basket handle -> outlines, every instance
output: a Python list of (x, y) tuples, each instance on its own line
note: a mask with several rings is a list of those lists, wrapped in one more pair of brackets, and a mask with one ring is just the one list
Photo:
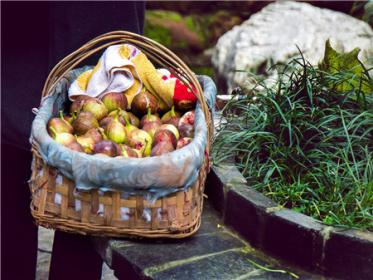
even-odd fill
[(199, 102), (204, 113), (208, 129), (208, 151), (212, 140), (212, 129), (213, 129), (210, 111), (203, 93), (203, 91), (195, 75), (185, 63), (175, 54), (172, 51), (153, 40), (137, 34), (125, 31), (113, 31), (101, 35), (89, 41), (75, 51), (68, 55), (55, 65), (49, 74), (45, 82), (42, 92), (42, 100), (51, 94), (53, 89), (62, 78), (70, 71), (83, 61), (94, 54), (112, 45), (118, 44), (129, 43), (134, 45), (143, 51), (149, 58), (162, 66), (171, 70), (176, 77), (191, 84), (195, 87), (196, 91), (192, 90), (195, 94)]

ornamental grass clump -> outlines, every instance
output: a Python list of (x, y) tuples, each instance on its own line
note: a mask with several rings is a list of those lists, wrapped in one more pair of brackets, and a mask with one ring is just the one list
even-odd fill
[[(302, 56), (293, 60), (284, 67), (275, 86), (268, 87), (262, 82), (263, 91), (255, 93), (255, 97), (246, 95), (242, 98), (229, 101), (223, 110), (223, 114), (227, 121), (220, 129), (214, 144), (215, 165), (233, 158), (250, 185), (284, 206), (311, 216), (329, 225), (357, 228), (373, 231), (373, 81), (366, 69), (355, 71), (361, 64), (356, 64), (350, 53), (350, 64), (346, 63), (346, 55), (336, 53), (327, 41), (324, 61), (317, 67), (311, 66)], [(347, 68), (352, 62), (355, 66)]]

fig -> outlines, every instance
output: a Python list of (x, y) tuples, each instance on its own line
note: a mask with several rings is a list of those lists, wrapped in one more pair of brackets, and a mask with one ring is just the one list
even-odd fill
[(126, 125), (125, 117), (127, 117), (131, 125), (133, 125), (137, 127), (139, 127), (140, 123), (139, 119), (136, 116), (130, 112), (129, 112), (122, 110), (115, 110), (111, 112), (108, 117), (113, 117), (118, 116), (118, 120), (124, 125)]
[(72, 150), (79, 152), (84, 152), (83, 147), (77, 142), (76, 141), (75, 136), (74, 138), (75, 142), (73, 142), (65, 146)]
[(114, 119), (114, 117), (109, 115), (109, 116), (106, 117), (101, 120), (100, 119), (99, 126), (102, 127), (104, 129), (106, 129), (107, 125)]
[(136, 126), (132, 125), (129, 119), (128, 114), (124, 114), (128, 112), (122, 111), (121, 112), (121, 119), (123, 119), (125, 124), (124, 124), (126, 135), (128, 135), (131, 131), (139, 129)]
[(188, 124), (194, 126), (195, 118), (195, 112), (194, 110), (192, 111), (186, 112), (180, 119), (178, 125), (178, 126), (182, 124)]
[(113, 142), (109, 140), (104, 140), (97, 142), (94, 146), (93, 153), (96, 154), (101, 153), (99, 154), (104, 154), (111, 157), (114, 157), (118, 155), (117, 150), (116, 144)]
[(189, 124), (186, 123), (179, 125), (179, 129), (180, 137), (184, 137), (193, 138), (194, 136), (194, 126), (193, 126)]
[(196, 102), (191, 100), (180, 100), (175, 102), (175, 108), (180, 111), (184, 112), (193, 109), (195, 106)]
[(65, 132), (61, 132), (63, 133), (55, 133), (55, 136), (53, 137), (56, 142), (62, 145), (67, 146), (71, 144), (72, 143), (76, 142), (76, 140), (73, 134)]
[(148, 156), (150, 155), (153, 141), (151, 136), (145, 131), (140, 129), (134, 129), (129, 132), (127, 140), (128, 144), (130, 147), (141, 151), (142, 156)]
[(132, 101), (131, 106), (131, 110), (135, 115), (139, 116), (139, 117), (144, 115), (147, 113), (147, 109), (150, 108), (151, 109), (151, 113), (153, 113), (157, 112), (158, 108), (158, 100), (152, 94), (147, 91), (143, 91), (136, 95)]
[(114, 110), (121, 109), (125, 110), (127, 108), (128, 102), (126, 97), (123, 93), (111, 92), (104, 95), (101, 100), (108, 110), (110, 112)]
[(172, 106), (171, 110), (163, 115), (161, 119), (161, 122), (164, 124), (171, 124), (175, 126), (176, 127), (178, 127), (179, 122), (181, 115), (181, 113), (174, 110), (174, 106)]
[(96, 119), (92, 113), (88, 112), (82, 112), (80, 113), (79, 113), (76, 119), (73, 124), (74, 132), (79, 135), (81, 135), (85, 133), (92, 128), (98, 128), (99, 126), (97, 119)]
[(92, 113), (98, 121), (99, 121), (108, 115), (108, 110), (102, 101), (96, 98), (91, 98), (86, 100), (85, 100), (83, 104), (82, 111)]
[(107, 126), (105, 130), (105, 132), (108, 138), (116, 143), (122, 143), (126, 141), (126, 133), (125, 126), (121, 123), (119, 122), (118, 117), (115, 117)]
[(129, 112), (127, 112), (125, 111), (124, 115), (125, 113), (128, 117), (131, 124), (137, 127), (141, 126), (140, 125), (140, 121), (139, 118), (136, 117), (133, 113)]
[(60, 113), (60, 117), (58, 118), (51, 118), (48, 122), (47, 129), (50, 136), (55, 137), (56, 134), (60, 133), (64, 133), (64, 132), (73, 134), (73, 128), (70, 123), (65, 120), (63, 115), (61, 110)]
[(160, 129), (166, 129), (170, 131), (175, 135), (176, 139), (177, 140), (178, 140), (180, 135), (179, 136), (179, 132), (178, 130), (174, 125), (168, 124), (164, 124), (162, 125), (161, 125)]
[(92, 154), (93, 152), (94, 147), (96, 143), (92, 137), (85, 135), (81, 135), (83, 136), (78, 136), (77, 135), (76, 140), (82, 147), (84, 152), (88, 154)]
[(71, 124), (75, 121), (76, 117), (76, 114), (74, 113), (69, 114), (71, 115), (65, 115), (64, 114), (63, 119), (69, 123), (70, 124)]
[(182, 138), (180, 138), (177, 142), (176, 149), (179, 149), (189, 144), (192, 140), (192, 138), (184, 137)]
[(168, 141), (163, 141), (161, 142), (160, 142), (154, 146), (151, 152), (151, 156), (160, 156), (160, 155), (174, 151), (174, 147), (172, 143)]
[(70, 109), (70, 113), (79, 113), (81, 110), (86, 99), (87, 100), (92, 98), (92, 97), (84, 95), (79, 95), (81, 96), (76, 97), (72, 104), (71, 103)]
[(154, 114), (153, 116), (151, 113), (151, 108), (148, 108), (147, 113), (147, 114), (143, 116), (140, 122), (140, 127), (143, 128), (146, 123), (152, 122), (156, 122), (160, 124), (162, 123), (161, 120), (158, 115)]
[(176, 147), (177, 143), (177, 140), (175, 136), (170, 130), (164, 129), (158, 129), (154, 136), (154, 141), (155, 145), (156, 145), (161, 142), (169, 142), (174, 146), (172, 147)]
[(102, 130), (101, 132), (100, 128), (93, 128), (89, 130), (85, 133), (85, 136), (88, 136), (92, 138), (96, 143), (101, 141), (105, 139), (104, 138), (102, 134)]
[(138, 152), (137, 152), (138, 150), (133, 149), (126, 145), (122, 145), (124, 144), (120, 145), (121, 149), (121, 155), (128, 158), (129, 157), (137, 158), (140, 157)]
[(161, 124), (159, 122), (155, 122), (156, 121), (152, 122), (146, 122), (142, 129), (142, 130), (146, 131), (154, 140), (154, 136), (157, 130), (160, 128)]

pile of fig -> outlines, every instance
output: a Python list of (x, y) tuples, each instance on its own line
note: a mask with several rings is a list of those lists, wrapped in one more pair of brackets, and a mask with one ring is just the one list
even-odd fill
[(132, 157), (136, 158), (161, 155), (181, 148), (190, 143), (194, 135), (194, 110), (185, 112), (177, 111), (173, 107), (167, 112), (162, 112), (155, 97), (145, 90), (134, 97), (131, 103), (131, 111), (127, 110), (129, 104), (126, 97), (123, 93), (108, 93), (102, 98), (96, 98), (85, 96), (80, 96), (76, 98), (69, 108), (69, 112), (65, 114), (61, 111), (59, 117), (51, 118), (47, 125), (49, 135), (58, 143), (78, 152), (111, 157)]

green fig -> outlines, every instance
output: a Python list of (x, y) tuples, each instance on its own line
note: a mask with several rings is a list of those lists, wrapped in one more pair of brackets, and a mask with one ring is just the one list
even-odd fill
[(102, 101), (96, 98), (91, 98), (86, 100), (85, 99), (82, 109), (82, 111), (92, 113), (98, 121), (99, 121), (108, 115), (108, 110)]
[(76, 137), (76, 141), (81, 145), (85, 153), (90, 154), (94, 153), (93, 152), (94, 146), (96, 143), (92, 137), (85, 135), (81, 135), (83, 136), (78, 136)]
[(126, 134), (126, 130), (124, 125), (119, 122), (118, 117), (115, 117), (107, 126), (105, 130), (105, 132), (108, 138), (116, 143), (124, 143), (126, 140), (127, 139)]
[(49, 135), (51, 135), (53, 137), (58, 133), (62, 133), (64, 132), (72, 134), (73, 132), (73, 128), (69, 122), (65, 120), (63, 115), (61, 110), (60, 112), (60, 117), (58, 118), (51, 118), (48, 122), (47, 128)]
[(129, 132), (127, 141), (129, 146), (135, 149), (140, 150), (142, 155), (146, 157), (146, 156), (150, 156), (153, 141), (152, 138), (147, 132), (140, 129), (136, 129)]
[(181, 113), (177, 111), (176, 112), (173, 105), (171, 109), (171, 110), (163, 115), (161, 119), (161, 122), (164, 124), (171, 124), (177, 127), (181, 116)]
[(67, 146), (74, 142), (76, 142), (76, 140), (73, 134), (65, 132), (60, 133), (56, 133), (58, 132), (54, 131), (53, 132), (54, 128), (51, 128), (52, 131), (54, 135), (53, 138), (56, 142), (62, 145)]
[(121, 155), (127, 158), (131, 157), (136, 158), (140, 157), (138, 152), (126, 145), (122, 145), (124, 144), (120, 145), (121, 149)]
[(121, 109), (125, 110), (127, 108), (128, 102), (126, 97), (123, 93), (112, 92), (105, 94), (101, 99), (104, 104), (108, 110), (110, 112), (114, 110)]

